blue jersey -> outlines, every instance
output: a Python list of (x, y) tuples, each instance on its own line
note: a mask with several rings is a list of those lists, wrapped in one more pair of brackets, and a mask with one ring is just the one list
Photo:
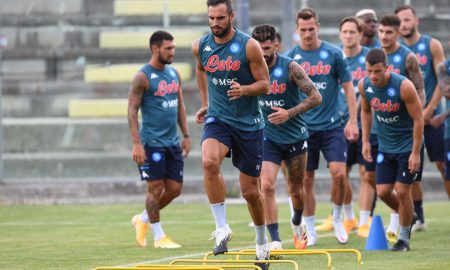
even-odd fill
[(261, 130), (264, 126), (263, 120), (257, 96), (243, 96), (235, 100), (229, 100), (227, 93), (233, 80), (242, 85), (248, 85), (255, 82), (249, 67), (246, 52), (246, 45), (250, 37), (237, 29), (235, 34), (231, 40), (223, 44), (219, 44), (215, 42), (213, 34), (209, 33), (201, 38), (199, 46), (199, 54), (201, 62), (207, 74), (208, 92), (208, 100), (209, 106), (207, 112), (207, 116), (212, 116), (238, 129), (249, 131)]
[(402, 75), (408, 78), (408, 75), (406, 69), (406, 61), (408, 54), (412, 52), (405, 46), (404, 45), (400, 45), (400, 46), (396, 51), (389, 54), (387, 54), (387, 61), (388, 67), (387, 72), (391, 72), (393, 73)]
[[(359, 95), (358, 88), (358, 84), (359, 80), (366, 76), (365, 58), (370, 49), (366, 47), (362, 46), (360, 53), (354, 56), (350, 57), (346, 57), (350, 71), (351, 71), (352, 79), (356, 97), (360, 96)], [(349, 116), (347, 103), (345, 93), (342, 87), (339, 96), (339, 101), (340, 111), (343, 116), (343, 121), (345, 124), (348, 120)], [(361, 129), (360, 121), (358, 120), (358, 126)], [(358, 113), (358, 119), (360, 118), (360, 115)]]
[[(337, 101), (340, 89), (339, 84), (351, 81), (351, 74), (347, 63), (341, 50), (337, 47), (325, 41), (321, 41), (321, 45), (316, 50), (302, 50), (298, 44), (285, 54), (299, 63), (314, 83), (322, 96), (322, 103), (318, 106), (304, 113), (305, 120), (308, 124), (308, 129), (317, 131), (321, 131), (334, 129), (342, 125), (341, 118), (339, 111), (339, 104)], [(301, 93), (303, 99), (306, 97), (304, 93)]]
[(140, 128), (140, 134), (143, 144), (147, 144), (152, 147), (164, 147), (168, 146), (179, 145), (179, 139), (177, 133), (178, 101), (178, 93), (180, 83), (178, 73), (170, 65), (165, 65), (163, 70), (156, 69), (147, 64), (139, 70), (147, 76), (149, 84), (149, 88), (144, 92), (140, 108), (142, 118), (142, 122)]
[(408, 112), (404, 102), (401, 98), (400, 90), (402, 82), (406, 79), (404, 76), (390, 73), (390, 77), (387, 83), (383, 88), (379, 88), (373, 85), (367, 77), (364, 78), (363, 90), (366, 98), (374, 113), (374, 120), (377, 124), (377, 132), (379, 147), (379, 151), (386, 153), (403, 153), (412, 151), (413, 139), (413, 121)]
[[(416, 56), (420, 65), (424, 81), (426, 98), (426, 106), (431, 101), (432, 97), (437, 85), (437, 77), (435, 73), (432, 52), (431, 54), (430, 43), (432, 38), (426, 35), (421, 35), (419, 40), (414, 44), (410, 46), (403, 44), (409, 48)], [(434, 115), (438, 114), (442, 112), (441, 104), (439, 103), (435, 111), (434, 110)]]
[(370, 49), (377, 48), (381, 48), (381, 44), (379, 40), (380, 39), (375, 38), (373, 41), (373, 43), (364, 45), (366, 47)]
[[(446, 139), (450, 139), (450, 117), (447, 117), (445, 121), (445, 137)], [(447, 72), (447, 73), (450, 77), (450, 60), (448, 60), (444, 62), (445, 68)], [(450, 99), (446, 99), (446, 109), (449, 110), (450, 110)]]
[(281, 144), (293, 144), (302, 140), (308, 140), (308, 133), (304, 119), (300, 114), (279, 125), (274, 125), (267, 121), (268, 115), (274, 112), (270, 107), (280, 107), (286, 110), (296, 106), (300, 103), (300, 91), (296, 84), (290, 79), (289, 72), (289, 65), (293, 60), (277, 53), (276, 63), (269, 69), (270, 77), (270, 91), (266, 95), (260, 96), (260, 104), (265, 122), (264, 137), (274, 142)]

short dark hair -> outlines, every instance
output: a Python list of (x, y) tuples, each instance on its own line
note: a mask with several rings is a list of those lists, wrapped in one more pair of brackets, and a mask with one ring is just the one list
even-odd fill
[(371, 49), (366, 56), (366, 62), (370, 64), (370, 65), (374, 65), (378, 63), (383, 63), (383, 65), (387, 65), (386, 55), (384, 51), (383, 50), (378, 48), (373, 48), (375, 49)]
[(174, 40), (173, 36), (169, 33), (165, 31), (160, 30), (155, 32), (151, 35), (149, 42), (150, 48), (150, 50), (153, 45), (160, 46), (161, 46), (162, 42), (165, 40), (173, 41)]
[(402, 5), (398, 7), (397, 7), (394, 12), (396, 14), (397, 14), (402, 11), (405, 10), (411, 10), (412, 12), (415, 16), (417, 15), (415, 10), (413, 6), (409, 5)]
[(260, 42), (263, 42), (269, 40), (273, 42), (275, 40), (276, 36), (276, 32), (275, 28), (271, 25), (267, 24), (263, 24), (255, 27), (252, 33), (252, 37), (256, 40)]
[(387, 14), (382, 16), (380, 21), (380, 25), (387, 26), (392, 26), (396, 28), (399, 28), (401, 24), (401, 22), (397, 15), (393, 14)]
[(275, 33), (276, 38), (280, 44), (282, 42), (282, 38), (280, 33), (278, 32)]
[(339, 27), (340, 32), (342, 29), (343, 24), (347, 23), (348, 22), (352, 22), (356, 25), (357, 29), (357, 30), (360, 34), (362, 32), (362, 28), (361, 21), (355, 17), (351, 16), (347, 17), (345, 17), (345, 18), (341, 20)]
[(207, 0), (207, 7), (212, 6), (214, 7), (220, 4), (224, 4), (226, 5), (228, 14), (231, 14), (233, 12), (233, 8), (232, 5), (231, 0)]
[(306, 20), (310, 20), (308, 19), (314, 18), (318, 24), (319, 20), (319, 19), (317, 14), (314, 9), (310, 8), (304, 8), (299, 11), (298, 10), (297, 17), (297, 24), (299, 19)]

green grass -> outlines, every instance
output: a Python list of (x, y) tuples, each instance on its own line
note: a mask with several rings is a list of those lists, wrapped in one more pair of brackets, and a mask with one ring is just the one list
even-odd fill
[[(129, 222), (132, 215), (142, 210), (142, 205), (0, 205), (0, 269), (91, 269), (98, 266), (107, 266), (129, 265), (141, 262), (149, 262), (175, 256), (203, 253), (211, 250), (213, 242), (208, 240), (210, 232), (215, 230), (209, 206), (205, 204), (173, 204), (163, 211), (161, 215), (165, 232), (182, 245), (183, 249), (173, 250), (159, 250), (152, 247), (151, 232), (148, 236), (149, 248), (140, 248), (135, 244), (134, 231)], [(347, 245), (339, 245), (332, 236), (320, 237), (317, 248), (355, 248), (362, 251), (364, 264), (357, 267), (354, 255), (332, 254), (334, 269), (450, 269), (450, 202), (425, 202), (425, 210), (429, 231), (413, 234), (410, 252), (400, 254), (387, 251), (364, 251), (365, 240), (359, 238), (352, 234)], [(228, 221), (235, 235), (229, 248), (240, 248), (254, 245), (254, 231), (246, 225), (250, 220), (246, 205), (227, 205)], [(280, 207), (280, 231), (282, 239), (290, 241), (284, 244), (284, 248), (292, 248), (290, 227), (288, 221), (288, 207), (284, 203)], [(326, 269), (326, 262), (323, 256), (304, 256), (295, 258), (299, 263), (300, 269)], [(319, 203), (317, 217), (325, 217), (330, 209), (329, 204)], [(388, 221), (388, 209), (380, 202), (377, 211), (382, 214), (385, 225)], [(271, 269), (289, 269), (273, 265)], [(197, 255), (191, 258), (201, 258)], [(165, 264), (169, 261), (159, 261)]]

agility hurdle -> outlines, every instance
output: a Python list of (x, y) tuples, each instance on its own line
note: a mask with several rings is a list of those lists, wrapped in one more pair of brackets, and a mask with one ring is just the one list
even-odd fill
[[(194, 259), (179, 259), (172, 261), (168, 264), (173, 265), (177, 263), (188, 263), (186, 262), (195, 263), (203, 263), (204, 266), (208, 263), (214, 263), (219, 266), (222, 267), (227, 266), (221, 264), (228, 264), (233, 263), (238, 264), (253, 263), (259, 263), (280, 264), (290, 264), (292, 265), (294, 270), (299, 270), (297, 262), (296, 262), (292, 260), (238, 260), (228, 259), (214, 260)], [(243, 266), (241, 265), (235, 265), (237, 266), (233, 266), (233, 268), (238, 268)]]
[[(224, 269), (228, 269), (239, 268), (239, 269), (244, 268), (259, 270), (261, 270), (261, 268), (259, 266), (255, 265), (182, 265), (184, 267), (192, 267), (196, 269), (210, 269), (208, 268), (200, 268), (203, 267), (209, 267), (207, 266), (219, 267)], [(144, 264), (140, 265), (136, 265), (134, 269), (138, 269), (140, 270), (145, 269), (149, 269), (146, 267), (153, 266), (150, 264)], [(175, 267), (182, 266), (180, 265), (163, 265), (167, 267), (162, 269), (180, 269), (178, 268), (172, 268)]]
[(203, 270), (223, 270), (225, 269), (219, 266), (207, 265), (187, 265), (189, 266), (183, 265), (152, 265), (148, 264), (150, 265), (135, 266), (131, 267), (98, 267), (93, 270), (137, 270), (135, 269), (144, 270), (165, 270), (169, 269), (180, 270), (198, 270), (196, 269)]

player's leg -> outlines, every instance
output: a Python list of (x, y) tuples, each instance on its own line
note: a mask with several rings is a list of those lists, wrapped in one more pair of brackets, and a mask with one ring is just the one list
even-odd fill
[[(343, 208), (344, 212), (344, 226), (347, 233), (349, 233), (354, 230), (358, 229), (358, 222), (354, 214), (352, 199), (353, 195), (352, 188), (350, 180), (350, 174), (351, 166), (356, 165), (354, 164), (359, 164), (359, 174), (360, 182), (364, 181), (363, 180), (365, 171), (363, 166), (362, 147), (362, 141), (361, 136), (358, 139), (358, 141), (353, 143), (354, 150), (347, 148), (347, 166), (346, 175), (347, 179), (345, 187), (344, 204)], [(355, 156), (350, 159), (350, 155)], [(351, 155), (349, 151), (353, 152)], [(349, 159), (351, 162), (349, 164)], [(360, 189), (361, 191), (361, 184)]]
[(445, 177), (444, 186), (448, 196), (448, 197), (450, 201), (450, 139), (446, 139), (445, 142), (445, 147), (446, 149), (445, 154), (446, 152), (445, 159)]

